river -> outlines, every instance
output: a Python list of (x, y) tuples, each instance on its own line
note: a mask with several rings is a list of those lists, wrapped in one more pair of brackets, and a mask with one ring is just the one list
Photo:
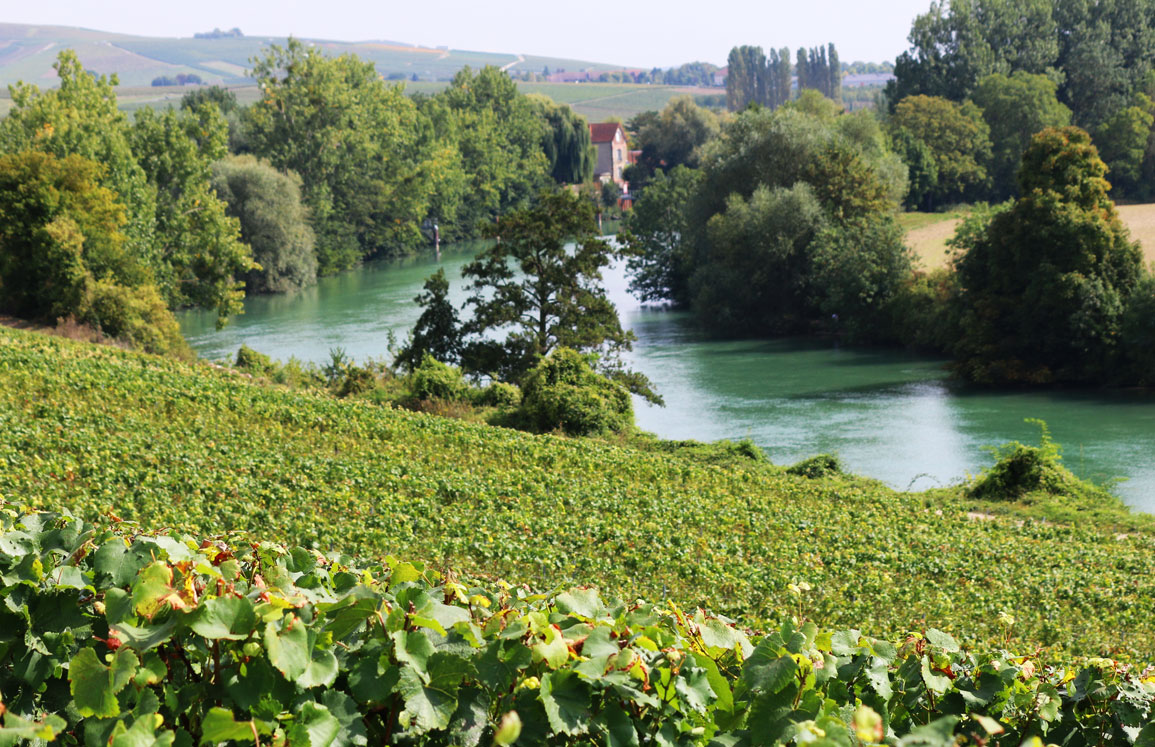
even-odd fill
[[(1039, 427), (1024, 422), (1028, 417), (1046, 420), (1069, 468), (1096, 483), (1115, 482), (1111, 489), (1136, 508), (1155, 514), (1155, 394), (1131, 391), (994, 392), (970, 389), (948, 380), (942, 361), (894, 351), (845, 347), (824, 340), (714, 341), (699, 336), (687, 313), (641, 306), (628, 294), (622, 268), (614, 268), (605, 281), (623, 321), (638, 337), (630, 364), (650, 377), (668, 404), (663, 409), (636, 402), (637, 425), (666, 438), (707, 440), (751, 438), (777, 463), (787, 464), (823, 451), (837, 453), (850, 471), (880, 479), (895, 488), (919, 490), (958, 482), (988, 466), (993, 458), (982, 448), (1014, 440), (1037, 444)], [(390, 331), (401, 341), (420, 313), (412, 299), (439, 263), (451, 280), (451, 298), (459, 307), (465, 297), (458, 273), (473, 253), (470, 247), (449, 247), (441, 256), (372, 263), (291, 294), (247, 298), (245, 312), (222, 330), (215, 330), (212, 312), (182, 312), (181, 326), (192, 347), (207, 359), (231, 358), (242, 343), (278, 359), (325, 362), (332, 348), (341, 347), (356, 360), (386, 356)]]

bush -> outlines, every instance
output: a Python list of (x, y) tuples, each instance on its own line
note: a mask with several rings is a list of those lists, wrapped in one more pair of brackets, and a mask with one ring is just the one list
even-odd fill
[(254, 373), (265, 374), (271, 372), (274, 368), (274, 364), (270, 357), (252, 349), (247, 346), (242, 344), (238, 350), (234, 364), (236, 368)]
[(558, 348), (528, 373), (522, 388), (523, 394), (520, 412), (525, 422), (533, 431), (546, 432), (559, 429), (569, 435), (595, 435), (626, 430), (633, 426), (633, 410), (629, 392), (625, 388), (595, 372), (586, 356), (570, 348)]
[(103, 278), (92, 284), (89, 305), (81, 320), (97, 325), (105, 335), (129, 342), (135, 348), (156, 354), (174, 354), (184, 357), (192, 356), (181, 333), (178, 324), (154, 285), (143, 285), (131, 288)]
[(420, 364), (409, 377), (410, 392), (418, 400), (464, 401), (469, 398), (470, 390), (460, 370), (439, 361), (429, 355), (425, 355)]
[(788, 474), (815, 479), (842, 474), (843, 470), (840, 460), (835, 454), (819, 454), (794, 464), (786, 470)]
[(1051, 440), (1048, 428), (1043, 421), (1031, 419), (1027, 421), (1039, 425), (1041, 429), (1040, 446), (1031, 446), (1015, 441), (990, 449), (997, 458), (996, 464), (982, 474), (969, 488), (968, 496), (979, 499), (1015, 501), (1034, 493), (1041, 493), (1058, 496), (1079, 497), (1104, 493), (1101, 489), (1081, 480), (1061, 465), (1060, 446)]
[(522, 400), (522, 393), (520, 388), (515, 385), (498, 381), (492, 383), (482, 391), (478, 399), (478, 405), (507, 408), (519, 407)]

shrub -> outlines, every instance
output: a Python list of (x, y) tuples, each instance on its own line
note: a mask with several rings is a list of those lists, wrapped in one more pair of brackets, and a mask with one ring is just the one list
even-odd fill
[(495, 381), (483, 390), (478, 399), (478, 404), (485, 406), (500, 407), (518, 407), (522, 400), (522, 393), (520, 388), (510, 383)]
[(180, 331), (178, 324), (154, 285), (143, 285), (131, 288), (103, 278), (93, 283), (88, 308), (82, 320), (99, 326), (104, 334), (128, 342), (134, 347), (148, 352), (160, 354), (173, 354), (188, 357), (191, 353)]
[(788, 474), (814, 479), (835, 475), (842, 474), (843, 470), (841, 463), (837, 455), (829, 454), (820, 454), (801, 461), (786, 469)]
[(469, 396), (469, 387), (459, 369), (441, 362), (429, 355), (425, 355), (420, 364), (409, 377), (409, 384), (412, 395), (419, 400), (465, 401)]
[(1051, 438), (1046, 424), (1040, 420), (1031, 419), (1027, 421), (1039, 425), (1041, 429), (1040, 445), (1036, 447), (1013, 441), (1002, 446), (990, 448), (997, 458), (996, 464), (982, 474), (971, 486), (967, 492), (970, 497), (989, 500), (1018, 500), (1032, 493), (1041, 493), (1074, 497), (1104, 492), (1079, 478), (1061, 465), (1061, 449)]
[(274, 369), (274, 365), (270, 357), (242, 344), (238, 350), (234, 366), (239, 369), (255, 373), (265, 374), (270, 372)]
[(633, 410), (629, 392), (625, 388), (595, 372), (586, 356), (570, 348), (558, 348), (529, 372), (522, 387), (523, 395), (520, 413), (531, 429), (543, 432), (559, 429), (569, 435), (594, 435), (625, 430), (633, 426)]

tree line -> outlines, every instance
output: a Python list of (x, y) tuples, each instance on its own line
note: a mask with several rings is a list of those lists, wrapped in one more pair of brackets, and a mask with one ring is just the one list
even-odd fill
[(833, 100), (840, 100), (843, 69), (834, 44), (825, 47), (799, 48), (793, 66), (789, 48), (773, 49), (767, 55), (760, 46), (736, 46), (729, 52), (726, 85), (726, 103), (729, 111), (739, 111), (754, 103), (774, 110), (791, 99), (795, 86), (799, 90), (812, 89)]
[(71, 51), (62, 52), (56, 65), (60, 86), (44, 91), (26, 83), (12, 87), (13, 109), (0, 124), (0, 311), (49, 322), (68, 316), (149, 350), (172, 351), (185, 348), (170, 311), (185, 307), (215, 308), (222, 323), (239, 310), (244, 293), (288, 291), (371, 258), (404, 255), (429, 242), (435, 229), (446, 242), (479, 236), (483, 223), (530, 203), (542, 189), (590, 181), (596, 157), (584, 118), (544, 97), (520, 95), (513, 80), (496, 68), (460, 71), (445, 90), (433, 96), (409, 96), (355, 56), (328, 57), (294, 39), (254, 59), (251, 72), (262, 94), (256, 103), (242, 108), (230, 92), (210, 87), (189, 92), (176, 110), (141, 109), (131, 120), (117, 109), (116, 78), (90, 75)]
[[(900, 101), (893, 113), (868, 111), (850, 113), (812, 89), (773, 110), (759, 105), (721, 118), (684, 101), (632, 121), (637, 141), (656, 155), (634, 168), (652, 166), (624, 229), (632, 291), (643, 301), (689, 307), (705, 329), (719, 336), (836, 335), (853, 341), (898, 344), (951, 355), (961, 377), (990, 384), (1091, 383), (1155, 385), (1155, 281), (1109, 199), (1108, 167), (1089, 133), (1066, 122), (1041, 94), (1054, 89), (1023, 73), (985, 78), (974, 93), (987, 107), (917, 94)], [(895, 217), (902, 204), (931, 193), (936, 201), (967, 194), (990, 161), (975, 158), (972, 145), (998, 131), (999, 173), (1014, 181), (1007, 202), (975, 210), (954, 237), (952, 266), (930, 274), (917, 269)], [(1000, 112), (998, 130), (987, 125), (983, 112)], [(712, 122), (712, 128), (694, 128), (693, 122)]]

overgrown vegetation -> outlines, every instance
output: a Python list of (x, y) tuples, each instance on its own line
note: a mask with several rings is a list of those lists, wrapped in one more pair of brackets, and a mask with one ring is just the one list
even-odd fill
[[(793, 618), (765, 636), (750, 634), (727, 619), (672, 604), (621, 603), (586, 587), (544, 593), (390, 558), (384, 564), (240, 536), (203, 538), (137, 532), (136, 527), (93, 525), (59, 514), (24, 514), (0, 503), (0, 595), (4, 600), (0, 684), (6, 697), (0, 739), (124, 744), (265, 743), (321, 746), (366, 743), (438, 745), (638, 743), (645, 738), (672, 745), (804, 743), (846, 746), (894, 741), (948, 747), (960, 740), (1012, 747), (1037, 737), (1075, 746), (1152, 739), (1155, 680), (1151, 671), (1100, 658), (1080, 667), (996, 648), (972, 651), (933, 627), (891, 643), (853, 630), (821, 631), (814, 623)], [(804, 600), (809, 584), (796, 584), (791, 591)]]
[[(370, 556), (388, 553), (539, 586), (596, 582), (608, 595), (672, 600), (684, 608), (702, 606), (760, 627), (774, 627), (799, 611), (787, 588), (804, 580), (814, 588), (803, 598), (803, 614), (825, 628), (855, 627), (882, 637), (901, 637), (911, 630), (937, 626), (966, 642), (1043, 648), (1077, 655), (1145, 658), (1155, 647), (1152, 520), (1099, 493), (1052, 495), (1034, 492), (1017, 501), (983, 500), (956, 488), (923, 494), (899, 494), (873, 481), (842, 475), (807, 480), (741, 453), (706, 455), (714, 447), (543, 437), (379, 406), (368, 395), (344, 400), (253, 383), (233, 373), (20, 331), (0, 329), (0, 495), (44, 508), (68, 508), (86, 520), (107, 516), (203, 534), (239, 529), (263, 538)], [(996, 618), (1005, 609), (1018, 620), (1009, 631)]]

